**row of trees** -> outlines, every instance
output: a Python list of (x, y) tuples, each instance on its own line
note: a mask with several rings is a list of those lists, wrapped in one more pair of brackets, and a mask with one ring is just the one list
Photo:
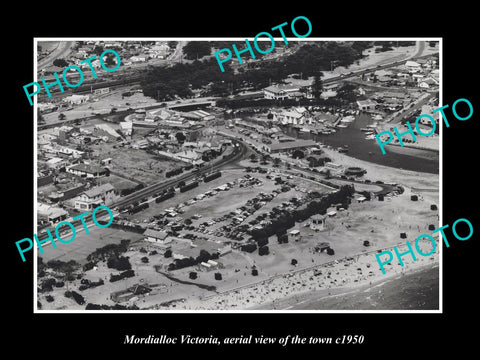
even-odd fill
[(86, 257), (88, 261), (103, 261), (109, 259), (113, 256), (113, 257), (117, 257), (121, 254), (127, 251), (131, 240), (126, 239), (122, 239), (120, 244), (109, 244), (103, 247), (97, 249)]
[(276, 234), (282, 234), (294, 226), (296, 221), (303, 221), (315, 214), (325, 214), (329, 206), (338, 203), (347, 204), (354, 193), (354, 187), (350, 185), (344, 185), (336, 192), (325, 195), (319, 200), (314, 200), (310, 202), (302, 209), (296, 209), (289, 213), (282, 213), (277, 219), (272, 221), (270, 224), (260, 229), (255, 229), (250, 232), (250, 234), (257, 242)]
[(220, 254), (216, 253), (211, 254), (207, 251), (203, 249), (201, 249), (199, 255), (195, 258), (191, 257), (182, 259), (175, 259), (174, 262), (170, 263), (168, 267), (169, 272), (170, 271), (200, 264), (202, 262), (206, 262), (211, 259), (218, 259), (219, 255)]
[(125, 270), (129, 270), (131, 269), (131, 265), (129, 261), (128, 257), (127, 257), (126, 257), (114, 255), (109, 258), (107, 262), (107, 266), (108, 268), (112, 268), (121, 271)]
[[(230, 65), (231, 61), (224, 63), (225, 72), (220, 71), (216, 59), (212, 57), (202, 61), (196, 60), (189, 64), (177, 64), (172, 67), (156, 68), (149, 71), (141, 83), (144, 94), (161, 100), (172, 100), (177, 95), (184, 98), (192, 95), (192, 89), (207, 88), (210, 94), (223, 96), (240, 88), (247, 88), (260, 89), (266, 87), (272, 82), (279, 82), (290, 74), (300, 74), (303, 79), (314, 75), (314, 95), (318, 98), (321, 91), (321, 81), (322, 71), (330, 70), (334, 66), (348, 66), (357, 60), (363, 57), (362, 52), (367, 44), (359, 45), (357, 43), (315, 42), (316, 43), (303, 45), (293, 54), (280, 59), (255, 63), (256, 68), (248, 70), (248, 66), (239, 67), (238, 74), (234, 74)], [(186, 45), (187, 49), (186, 53), (189, 58), (196, 58), (198, 53), (206, 53), (210, 46), (201, 42), (193, 42)], [(215, 46), (220, 48), (225, 44), (215, 44)], [(260, 46), (268, 47), (269, 41)], [(240, 45), (239, 50), (246, 45)], [(223, 47), (231, 47), (231, 44)]]
[(128, 270), (118, 274), (110, 274), (110, 282), (115, 282), (121, 280), (125, 278), (133, 277), (135, 275), (133, 270)]

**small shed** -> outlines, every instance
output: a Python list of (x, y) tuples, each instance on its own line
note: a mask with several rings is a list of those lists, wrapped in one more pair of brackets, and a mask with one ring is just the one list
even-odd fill
[(335, 211), (330, 211), (326, 214), (330, 217), (332, 217), (336, 216), (337, 212)]
[(293, 237), (297, 237), (299, 235), (300, 231), (297, 229), (290, 231), (290, 235)]

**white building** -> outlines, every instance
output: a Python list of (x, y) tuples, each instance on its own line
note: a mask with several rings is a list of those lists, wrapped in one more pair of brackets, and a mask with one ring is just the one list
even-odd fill
[(309, 226), (310, 226), (311, 229), (317, 231), (322, 231), (326, 229), (326, 216), (320, 215), (321, 214), (316, 214), (311, 217)]
[(75, 208), (81, 210), (91, 210), (96, 207), (100, 205), (108, 205), (112, 203), (116, 199), (115, 188), (109, 183), (107, 183), (85, 191), (79, 196), (75, 200)]
[(66, 219), (68, 215), (67, 211), (63, 209), (39, 202), (38, 204), (37, 202), (37, 211), (39, 218), (45, 218), (46, 220), (51, 222), (52, 224)]
[(172, 242), (172, 239), (168, 237), (168, 233), (164, 231), (160, 231), (152, 229), (148, 229), (142, 234), (145, 236), (144, 240), (147, 241), (158, 244), (167, 244)]
[(63, 98), (62, 102), (66, 102), (73, 105), (77, 105), (85, 103), (90, 99), (89, 95), (77, 95), (76, 94)]

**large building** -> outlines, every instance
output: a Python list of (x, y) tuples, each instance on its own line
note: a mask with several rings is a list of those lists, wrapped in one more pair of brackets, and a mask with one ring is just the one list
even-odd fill
[(66, 168), (66, 172), (79, 176), (89, 178), (95, 178), (106, 175), (108, 171), (108, 170), (104, 168), (97, 165), (80, 163)]
[(288, 84), (286, 85), (272, 85), (267, 87), (263, 89), (264, 94), (264, 98), (268, 99), (281, 100), (298, 97), (303, 95), (300, 92), (300, 87), (298, 86)]
[(277, 143), (268, 145), (263, 145), (264, 149), (271, 153), (275, 153), (285, 151), (295, 150), (300, 149), (304, 149), (316, 146), (317, 145), (315, 141), (311, 140), (297, 140), (295, 141), (290, 141), (281, 143)]
[(91, 210), (96, 207), (100, 205), (108, 205), (112, 203), (115, 198), (115, 188), (109, 183), (107, 183), (85, 191), (79, 196), (75, 200), (75, 208), (81, 210)]
[(37, 206), (38, 220), (45, 220), (52, 223), (52, 224), (66, 219), (68, 215), (67, 211), (61, 208), (42, 203), (38, 203)]

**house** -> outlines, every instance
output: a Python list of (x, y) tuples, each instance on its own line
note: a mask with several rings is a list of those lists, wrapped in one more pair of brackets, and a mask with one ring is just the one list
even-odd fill
[(183, 117), (187, 119), (199, 121), (207, 121), (215, 119), (215, 116), (203, 110), (194, 110), (196, 111), (187, 112), (182, 114)]
[(326, 229), (326, 216), (318, 214), (314, 215), (310, 218), (310, 223), (309, 225), (311, 229), (317, 231), (321, 231)]
[(153, 229), (148, 229), (147, 228), (143, 234), (145, 236), (144, 240), (147, 241), (157, 244), (162, 244), (164, 245), (172, 242), (172, 239), (168, 237), (168, 236), (167, 232)]
[(299, 149), (303, 149), (313, 147), (317, 145), (315, 141), (311, 140), (295, 140), (297, 141), (292, 141), (276, 143), (268, 145), (263, 145), (263, 148), (267, 151), (271, 153), (275, 153), (283, 151), (287, 151)]
[(93, 94), (98, 95), (104, 94), (108, 94), (110, 92), (110, 88), (109, 87), (105, 87), (105, 88), (94, 89), (93, 92)]
[(418, 86), (421, 88), (425, 88), (426, 89), (437, 86), (439, 83), (438, 81), (433, 78), (428, 78), (420, 82)]
[(406, 67), (407, 71), (413, 72), (417, 72), (417, 71), (421, 70), (421, 65), (417, 62), (409, 60), (405, 62), (405, 69)]
[(58, 192), (54, 192), (49, 195), (49, 199), (53, 201), (62, 201), (67, 200), (73, 198), (78, 195), (85, 191), (85, 184), (81, 184), (79, 185), (74, 185), (73, 187), (62, 189), (64, 190), (58, 190)]
[(363, 111), (368, 110), (372, 110), (376, 108), (377, 103), (371, 100), (358, 100), (357, 103), (359, 110)]
[(90, 99), (89, 95), (78, 95), (74, 94), (74, 95), (69, 96), (62, 99), (62, 101), (68, 103), (72, 105), (77, 105), (85, 103)]
[[(263, 89), (264, 97), (267, 99), (282, 100), (295, 97), (297, 96), (300, 90), (300, 87), (294, 85), (289, 84), (285, 85), (272, 85), (268, 87)], [(302, 96), (304, 94), (299, 94)]]
[(56, 157), (54, 157), (46, 161), (47, 166), (52, 169), (56, 169), (57, 170), (66, 166), (67, 165), (67, 161), (62, 158)]
[(50, 205), (42, 203), (38, 202), (40, 203), (37, 203), (37, 212), (39, 220), (44, 219), (47, 221), (51, 222), (53, 224), (66, 219), (68, 215), (68, 212), (63, 209), (58, 207), (54, 207)]
[(100, 205), (109, 205), (114, 201), (115, 197), (115, 188), (109, 183), (104, 184), (85, 191), (79, 196), (75, 200), (75, 208), (82, 210), (90, 210)]
[(107, 124), (96, 124), (94, 128), (94, 134), (97, 136), (105, 136), (110, 140), (116, 141), (120, 139), (121, 139), (121, 135), (115, 130)]
[(97, 178), (106, 175), (108, 172), (108, 170), (104, 168), (97, 165), (90, 164), (90, 165), (82, 163), (80, 163), (66, 168), (66, 172), (79, 176), (89, 178)]
[(335, 172), (339, 172), (343, 169), (343, 165), (334, 163), (332, 162), (328, 162), (324, 165), (324, 169), (327, 170), (329, 170)]
[(291, 237), (297, 237), (299, 235), (300, 231), (297, 229), (290, 231), (290, 233), (289, 233)]
[(120, 131), (126, 136), (131, 136), (133, 132), (133, 123), (131, 122), (123, 121), (125, 122), (120, 122)]

